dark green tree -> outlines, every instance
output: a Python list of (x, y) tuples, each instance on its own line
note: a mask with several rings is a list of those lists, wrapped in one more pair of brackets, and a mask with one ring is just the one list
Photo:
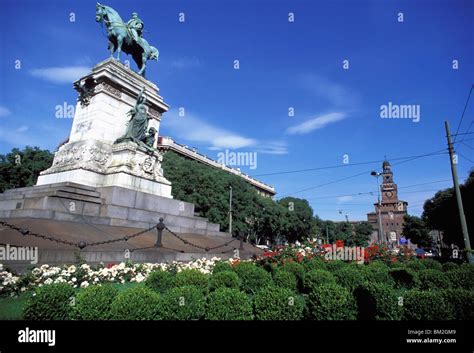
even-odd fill
[(9, 153), (5, 155), (0, 155), (0, 192), (3, 192), (8, 189), (17, 188), (35, 185), (40, 172), (50, 167), (53, 161), (53, 154), (47, 150), (43, 150), (38, 147), (33, 147), (27, 146), (22, 150), (15, 148)]
[[(456, 245), (464, 249), (464, 242), (460, 222), (456, 198), (453, 188), (449, 188), (437, 192), (434, 197), (425, 202), (422, 218), (428, 228), (432, 230), (439, 230), (443, 232), (443, 242)], [(468, 179), (460, 187), (462, 197), (465, 216), (471, 244), (474, 242), (474, 170), (471, 170)]]
[(406, 238), (411, 240), (414, 243), (421, 247), (429, 247), (433, 245), (432, 239), (429, 234), (429, 230), (426, 226), (425, 222), (419, 217), (415, 216), (405, 215), (404, 220), (403, 230), (403, 234)]

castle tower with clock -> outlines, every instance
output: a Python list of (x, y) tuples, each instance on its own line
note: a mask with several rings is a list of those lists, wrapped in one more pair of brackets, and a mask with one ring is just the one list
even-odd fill
[[(399, 199), (397, 185), (393, 179), (393, 174), (390, 163), (385, 159), (382, 166), (382, 183), (380, 187), (381, 195), (381, 199), (380, 203), (374, 203), (375, 211), (367, 214), (368, 220), (372, 225), (374, 229), (374, 232), (372, 236), (372, 242), (377, 242), (379, 238), (384, 243), (390, 243), (395, 245), (400, 244), (400, 239), (402, 236), (404, 217), (407, 213), (407, 207), (408, 203)], [(380, 234), (379, 225), (379, 216), (382, 226), (383, 234)]]

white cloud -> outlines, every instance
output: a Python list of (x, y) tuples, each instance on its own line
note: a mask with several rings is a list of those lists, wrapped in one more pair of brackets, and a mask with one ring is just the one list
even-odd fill
[(30, 127), (24, 125), (15, 130), (18, 132), (24, 132), (28, 130), (29, 128)]
[(8, 109), (2, 106), (0, 106), (0, 117), (5, 117), (11, 114), (11, 111)]
[(323, 128), (328, 125), (342, 120), (346, 118), (346, 113), (336, 112), (335, 113), (331, 113), (316, 117), (294, 126), (287, 128), (286, 132), (289, 134), (306, 134), (311, 132), (315, 130)]
[(85, 66), (71, 66), (69, 67), (60, 67), (40, 68), (31, 70), (30, 74), (34, 76), (45, 80), (53, 83), (60, 84), (67, 83), (69, 84), (87, 74), (90, 72), (90, 68)]
[(353, 200), (353, 197), (351, 196), (342, 196), (337, 198), (338, 203), (341, 203), (351, 201)]
[(256, 139), (244, 136), (234, 132), (214, 126), (193, 114), (186, 111), (185, 116), (179, 116), (177, 109), (171, 109), (163, 119), (161, 131), (165, 131), (173, 138), (184, 140), (191, 142), (195, 142), (207, 144), (210, 150), (251, 148), (257, 152), (271, 154), (287, 154), (286, 145), (279, 142), (268, 142), (260, 141)]
[(326, 100), (334, 106), (341, 107), (352, 107), (357, 103), (357, 99), (353, 91), (348, 90), (343, 86), (327, 79), (321, 76), (314, 74), (307, 74), (301, 76), (301, 80), (303, 87), (316, 96), (322, 98)]

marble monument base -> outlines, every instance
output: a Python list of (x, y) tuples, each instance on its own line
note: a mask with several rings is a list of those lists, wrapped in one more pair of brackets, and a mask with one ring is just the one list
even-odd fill
[(161, 167), (162, 155), (157, 151), (150, 151), (131, 141), (113, 144), (96, 140), (89, 140), (69, 143), (61, 146), (55, 155), (52, 167), (42, 172), (37, 181), (37, 185), (45, 185), (66, 182), (71, 182), (94, 187), (117, 186), (148, 193), (167, 198), (171, 198), (171, 183), (165, 178)]

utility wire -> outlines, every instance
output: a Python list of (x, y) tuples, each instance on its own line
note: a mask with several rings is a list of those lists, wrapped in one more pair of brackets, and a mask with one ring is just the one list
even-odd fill
[[(282, 196), (279, 198), (282, 198), (300, 193), (318, 188), (336, 183), (357, 177), (358, 176), (364, 175), (369, 173), (372, 171), (368, 170), (370, 171), (366, 171), (359, 173), (343, 178), (311, 187), (299, 190)], [(410, 158), (410, 159), (393, 164), (393, 165), (397, 165), (417, 159), (425, 157), (437, 155), (441, 154), (445, 154), (447, 153), (446, 148), (433, 152), (427, 154), (409, 157), (404, 157), (406, 158)]]
[(466, 101), (465, 105), (461, 118), (457, 127), (456, 134), (455, 132), (454, 142), (456, 142), (457, 135), (459, 131), (461, 125), (469, 102), (472, 91), (474, 87), (474, 85), (471, 85), (470, 91)]

